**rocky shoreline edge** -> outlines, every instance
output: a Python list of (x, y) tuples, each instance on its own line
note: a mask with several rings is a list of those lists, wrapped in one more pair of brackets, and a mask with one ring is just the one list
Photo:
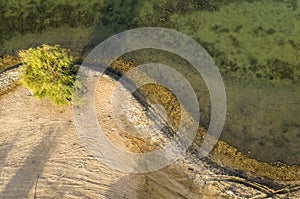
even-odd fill
[(0, 94), (8, 92), (10, 90), (16, 86), (17, 82), (18, 79), (19, 81), (20, 69), (18, 68), (13, 67), (9, 70), (6, 70), (0, 73)]

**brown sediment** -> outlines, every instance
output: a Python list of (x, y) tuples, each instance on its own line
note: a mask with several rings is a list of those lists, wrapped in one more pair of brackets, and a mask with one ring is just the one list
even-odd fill
[[(224, 141), (219, 140), (216, 145), (212, 153), (213, 157), (219, 161), (223, 165), (237, 170), (241, 170), (255, 176), (263, 177), (275, 180), (282, 181), (295, 181), (300, 180), (300, 165), (294, 165), (290, 166), (279, 162), (275, 164), (259, 161), (244, 154), (238, 151), (238, 149)], [(144, 85), (140, 90), (147, 100), (152, 102), (161, 104), (165, 109), (169, 118), (170, 122), (168, 123), (176, 132), (176, 128), (179, 126), (180, 118), (180, 105), (172, 92), (162, 86), (154, 85)], [(124, 74), (125, 73), (134, 67), (134, 64), (123, 59), (118, 59), (110, 66), (115, 70)], [(201, 144), (201, 142), (207, 133), (203, 127), (199, 127), (198, 133), (194, 142), (197, 145)]]
[(230, 145), (224, 141), (219, 140), (212, 154), (216, 158), (221, 161), (223, 165), (231, 168), (253, 173), (255, 175), (272, 179), (280, 181), (295, 181), (300, 180), (300, 165), (294, 165), (290, 166), (279, 162), (273, 165), (272, 164), (256, 160), (238, 151), (238, 149)]
[(4, 55), (6, 56), (2, 56), (0, 59), (0, 71), (1, 71), (9, 67), (20, 63), (20, 58), (16, 55)]
[(21, 84), (20, 82), (15, 82), (11, 84), (10, 85), (5, 87), (6, 88), (0, 88), (0, 98), (5, 95), (16, 90)]

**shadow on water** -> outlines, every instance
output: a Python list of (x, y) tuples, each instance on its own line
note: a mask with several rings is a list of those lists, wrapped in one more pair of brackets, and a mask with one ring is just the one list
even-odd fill
[(21, 49), (26, 49), (30, 47), (35, 47), (45, 43), (53, 45), (59, 44), (63, 47), (70, 48), (80, 53), (84, 56), (102, 41), (111, 36), (120, 32), (127, 30), (136, 26), (133, 20), (136, 16), (136, 12), (144, 1), (132, 0), (118, 0), (112, 1), (100, 0), (82, 1), (76, 0), (71, 2), (52, 1), (48, 0), (42, 1), (34, 1), (26, 0), (22, 2), (12, 2), (6, 3), (0, 1), (0, 33), (0, 55), (3, 56), (7, 54), (16, 54)]
[(132, 28), (136, 28), (136, 24), (132, 21), (136, 17), (136, 13), (143, 1), (133, 0), (116, 0), (114, 1), (106, 1), (100, 12), (101, 12), (101, 17), (95, 23), (94, 29), (91, 37), (87, 45), (83, 49), (81, 53), (81, 57), (85, 57), (90, 51), (100, 43), (109, 37), (121, 32)]
[(10, 180), (6, 186), (1, 194), (1, 198), (27, 198), (30, 192), (34, 186), (40, 173), (42, 172), (46, 161), (47, 161), (51, 154), (52, 149), (56, 147), (57, 141), (57, 136), (58, 130), (54, 130), (49, 134), (44, 136), (41, 141), (37, 147), (35, 147), (22, 166)]

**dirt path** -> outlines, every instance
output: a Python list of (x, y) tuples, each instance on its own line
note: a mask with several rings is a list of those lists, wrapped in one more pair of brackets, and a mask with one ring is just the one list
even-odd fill
[[(216, 165), (198, 160), (194, 162), (192, 157), (188, 157), (173, 164), (161, 170), (145, 174), (124, 174), (111, 169), (89, 155), (89, 153), (76, 132), (71, 107), (65, 108), (55, 106), (46, 100), (38, 101), (32, 97), (27, 89), (20, 86), (13, 91), (0, 97), (0, 119), (1, 123), (0, 138), (0, 198), (194, 198), (223, 198), (264, 197), (269, 193), (263, 190), (240, 183), (224, 181), (216, 175), (222, 174), (221, 170), (216, 169)], [(101, 118), (107, 118), (111, 111), (106, 109), (111, 101), (111, 92), (116, 84), (111, 78), (106, 77), (100, 82), (104, 89), (98, 89), (97, 95), (101, 96), (102, 113), (98, 118), (101, 124)], [(298, 193), (294, 192), (283, 196), (296, 197)]]

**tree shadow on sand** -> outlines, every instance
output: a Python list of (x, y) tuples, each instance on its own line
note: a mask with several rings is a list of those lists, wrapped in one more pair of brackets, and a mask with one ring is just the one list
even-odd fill
[(49, 158), (53, 149), (54, 149), (57, 144), (57, 136), (58, 132), (55, 128), (50, 134), (44, 135), (41, 141), (38, 146), (34, 148), (22, 166), (10, 180), (4, 189), (1, 195), (1, 198), (27, 198), (30, 192), (36, 183), (39, 175), (43, 170), (44, 166), (46, 162)]

